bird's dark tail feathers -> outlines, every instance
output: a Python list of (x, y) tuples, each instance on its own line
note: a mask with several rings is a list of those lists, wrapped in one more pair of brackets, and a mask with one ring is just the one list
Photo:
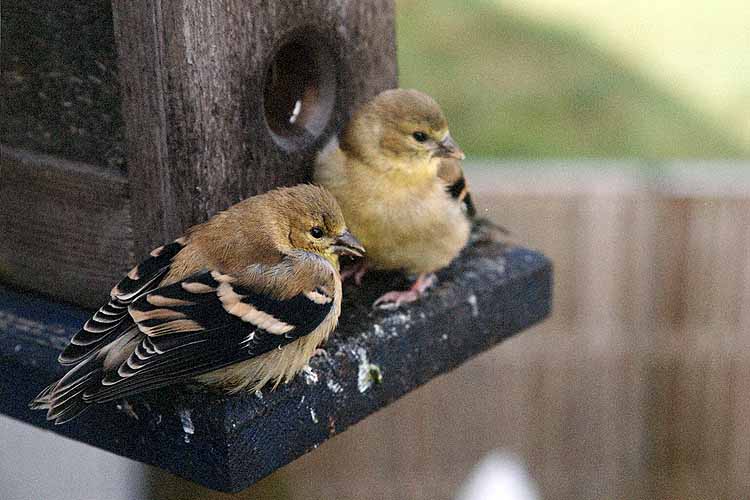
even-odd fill
[(29, 408), (35, 410), (45, 410), (49, 409), (49, 397), (51, 393), (54, 389), (57, 384), (57, 381), (49, 385), (36, 396), (29, 404)]
[(65, 375), (62, 379), (49, 385), (35, 398), (30, 402), (29, 407), (35, 410), (47, 410), (47, 420), (53, 421), (57, 424), (62, 424), (73, 419), (89, 408), (90, 404), (84, 401), (84, 395), (86, 391), (99, 385), (101, 378), (101, 368), (97, 366), (87, 366), (91, 363), (82, 363)]

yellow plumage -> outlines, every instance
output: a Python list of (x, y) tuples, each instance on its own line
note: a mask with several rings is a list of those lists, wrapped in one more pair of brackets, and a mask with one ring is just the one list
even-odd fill
[[(428, 96), (417, 91), (397, 89), (384, 92), (357, 111), (343, 132), (340, 143), (334, 140), (318, 155), (314, 180), (329, 190), (338, 200), (350, 228), (368, 250), (366, 265), (375, 269), (398, 270), (419, 274), (422, 278), (448, 265), (469, 240), (470, 222), (462, 208), (460, 200), (451, 196), (446, 175), (439, 175), (441, 161), (450, 158), (463, 158), (462, 154), (448, 132), (447, 123), (437, 103)], [(408, 295), (391, 294), (397, 303), (415, 299), (422, 290), (414, 290)]]
[(367, 260), (371, 268), (389, 270), (402, 270), (412, 273), (430, 273), (447, 266), (465, 245), (468, 239), (470, 224), (458, 203), (446, 194), (445, 184), (437, 176), (437, 159), (418, 166), (412, 170), (402, 169), (387, 170), (374, 173), (371, 167), (356, 158), (348, 158), (337, 149), (330, 157), (320, 155), (316, 180), (334, 194), (347, 217), (350, 229), (367, 249)]

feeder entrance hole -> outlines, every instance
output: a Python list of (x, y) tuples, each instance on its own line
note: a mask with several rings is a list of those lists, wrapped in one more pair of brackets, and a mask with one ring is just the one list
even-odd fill
[(264, 109), (267, 126), (275, 142), (286, 150), (300, 149), (312, 143), (325, 129), (331, 116), (335, 101), (336, 75), (333, 57), (321, 37), (306, 31), (293, 37), (279, 48), (270, 64), (266, 73), (264, 87)]

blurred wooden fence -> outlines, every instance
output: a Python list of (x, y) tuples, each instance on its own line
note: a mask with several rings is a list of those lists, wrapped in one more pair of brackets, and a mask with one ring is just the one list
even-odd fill
[[(478, 205), (492, 218), (514, 231), (516, 240), (543, 250), (556, 264), (555, 312), (552, 318), (408, 396), (265, 480), (241, 497), (256, 498), (263, 491), (284, 489), (286, 499), (450, 499), (475, 463), (492, 449), (506, 449), (523, 459), (546, 499), (659, 498), (745, 498), (750, 490), (750, 164), (702, 163), (646, 166), (592, 162), (470, 165), (467, 174)], [(160, 476), (162, 499), (171, 482)], [(171, 479), (175, 495), (186, 491)], [(225, 498), (214, 493), (205, 498)]]

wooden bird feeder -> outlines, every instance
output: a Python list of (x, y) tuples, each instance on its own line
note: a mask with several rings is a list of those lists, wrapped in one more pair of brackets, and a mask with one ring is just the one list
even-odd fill
[(75, 421), (55, 428), (25, 406), (38, 390), (62, 373), (54, 360), (68, 338), (79, 328), (91, 308), (104, 302), (113, 283), (152, 249), (243, 198), (277, 186), (309, 181), (315, 151), (342, 127), (356, 107), (379, 92), (397, 85), (393, 1), (385, 0), (327, 2), (322, 0), (259, 2), (221, 0), (197, 1), (97, 0), (83, 4), (67, 0), (10, 1), (3, 4), (2, 52), (0, 234), (0, 411), (21, 420), (163, 468), (210, 487), (226, 491), (239, 491), (412, 389), (506, 337), (544, 318), (550, 312), (551, 265), (541, 254), (492, 242), (473, 245), (441, 276), (440, 285), (419, 303), (395, 312), (372, 312), (368, 305), (393, 282), (394, 276), (374, 277), (365, 289), (347, 288), (340, 329), (327, 347), (330, 356), (313, 360), (310, 371), (272, 394), (225, 396), (202, 389), (180, 386), (94, 409)]

